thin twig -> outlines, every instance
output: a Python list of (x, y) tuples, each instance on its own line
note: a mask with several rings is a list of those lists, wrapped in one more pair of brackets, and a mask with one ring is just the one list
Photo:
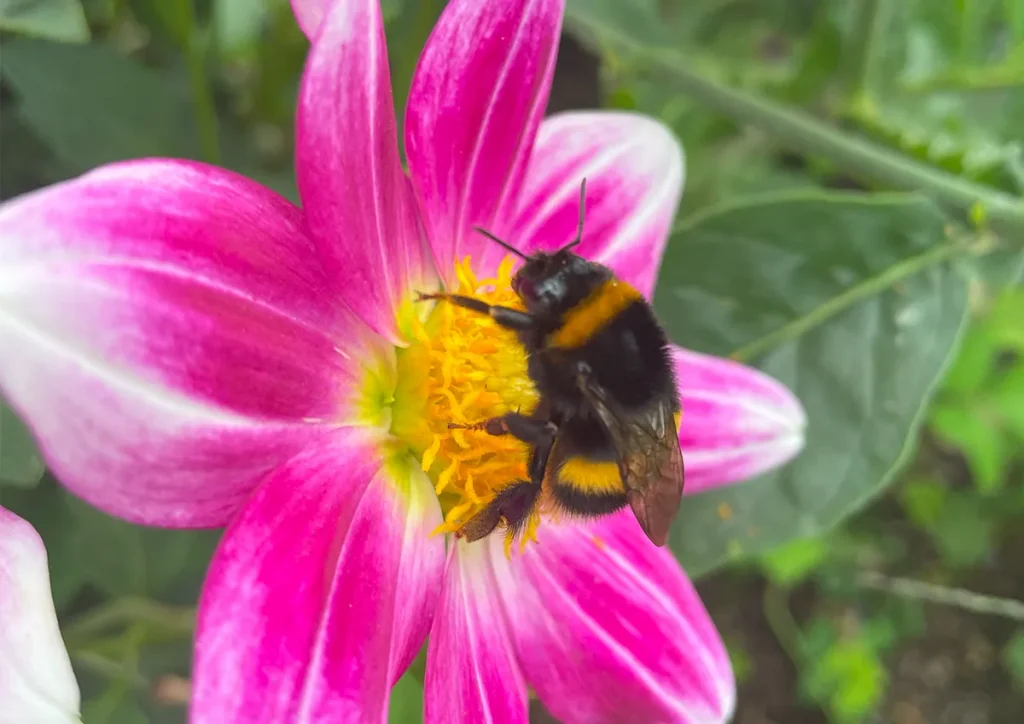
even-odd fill
[(1024, 622), (1024, 602), (1018, 600), (984, 595), (966, 589), (949, 587), (898, 577), (889, 577), (877, 572), (865, 571), (857, 575), (857, 583), (863, 587), (882, 591), (905, 598), (925, 601), (955, 607), (978, 614), (998, 616)]

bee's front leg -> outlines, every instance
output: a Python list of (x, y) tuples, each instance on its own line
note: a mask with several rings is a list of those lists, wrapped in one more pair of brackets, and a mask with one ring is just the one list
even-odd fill
[(540, 419), (515, 412), (488, 419), (474, 425), (462, 425), (455, 423), (449, 423), (449, 428), (479, 429), (496, 436), (510, 435), (533, 447), (529, 468), (530, 481), (537, 484), (542, 483), (559, 428), (552, 419)]
[(448, 428), (453, 429), (461, 428), (463, 429), (482, 430), (491, 435), (498, 436), (510, 435), (528, 444), (535, 445), (556, 434), (559, 426), (551, 420), (540, 419), (514, 412), (484, 420), (478, 423), (467, 425), (456, 423), (449, 423)]
[(442, 292), (434, 293), (418, 293), (417, 301), (427, 301), (432, 300), (445, 301), (490, 317), (500, 326), (516, 331), (529, 331), (537, 328), (537, 321), (533, 316), (523, 311), (496, 305), (490, 305), (480, 300), (467, 296)]

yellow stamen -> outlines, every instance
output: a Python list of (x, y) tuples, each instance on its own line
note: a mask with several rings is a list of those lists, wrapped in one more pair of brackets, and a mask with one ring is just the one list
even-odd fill
[[(511, 411), (531, 412), (537, 404), (537, 394), (527, 374), (527, 355), (513, 332), (501, 328), (485, 315), (450, 304), (437, 304), (425, 321), (416, 320), (410, 325), (412, 341), (409, 347), (398, 350), (398, 380), (392, 414), (392, 433), (411, 447), (434, 482), (446, 520), (434, 533), (454, 532), (485, 507), (500, 489), (515, 481), (527, 479), (528, 446), (510, 436), (493, 436), (482, 430), (465, 427), (449, 427), (450, 422), (467, 427)], [(456, 265), (457, 292), (493, 304), (523, 309), (511, 286), (513, 258), (504, 259), (493, 278), (477, 279), (468, 258)], [(522, 543), (535, 539), (540, 517), (535, 511), (522, 533)]]

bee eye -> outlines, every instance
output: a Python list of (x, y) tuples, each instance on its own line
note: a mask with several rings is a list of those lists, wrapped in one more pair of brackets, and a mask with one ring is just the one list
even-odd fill
[(512, 286), (513, 290), (516, 294), (525, 299), (533, 298), (535, 290), (534, 284), (529, 280), (516, 277), (513, 281)]

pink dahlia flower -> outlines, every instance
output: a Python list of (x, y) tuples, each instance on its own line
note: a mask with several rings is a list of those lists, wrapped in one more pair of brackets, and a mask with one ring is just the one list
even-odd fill
[(71, 724), (79, 722), (80, 692), (59, 630), (51, 594), (46, 553), (42, 541), (32, 526), (0, 506), (0, 724)]
[[(76, 494), (113, 515), (153, 526), (229, 526), (211, 565), (200, 602), (191, 713), (195, 722), (385, 721), (390, 690), (429, 637), (425, 694), (427, 722), (526, 722), (529, 689), (563, 722), (720, 722), (731, 713), (735, 688), (726, 652), (694, 589), (670, 553), (652, 546), (628, 511), (587, 523), (544, 520), (533, 543), (506, 556), (499, 535), (471, 544), (444, 535), (484, 505), (498, 487), (524, 474), (525, 454), (517, 442), (448, 427), (449, 421), (473, 421), (535, 403), (522, 351), (509, 334), (466, 311), (412, 304), (414, 294), (441, 283), (495, 302), (514, 301), (508, 284), (513, 262), (471, 229), (482, 225), (528, 252), (561, 246), (575, 234), (580, 181), (589, 180), (582, 255), (607, 264), (649, 296), (684, 181), (682, 150), (666, 128), (640, 115), (604, 112), (567, 113), (544, 119), (563, 13), (563, 0), (451, 0), (424, 49), (409, 94), (405, 131), (408, 175), (400, 163), (383, 28), (377, 0), (294, 1), (296, 16), (312, 42), (299, 96), (296, 163), (301, 209), (248, 179), (198, 163), (153, 159), (113, 165), (9, 202), (0, 213), (0, 388), (34, 430), (50, 468)], [(676, 349), (684, 413), (681, 435), (690, 493), (752, 476), (787, 461), (802, 447), (804, 418), (800, 405), (782, 385), (737, 363)]]

